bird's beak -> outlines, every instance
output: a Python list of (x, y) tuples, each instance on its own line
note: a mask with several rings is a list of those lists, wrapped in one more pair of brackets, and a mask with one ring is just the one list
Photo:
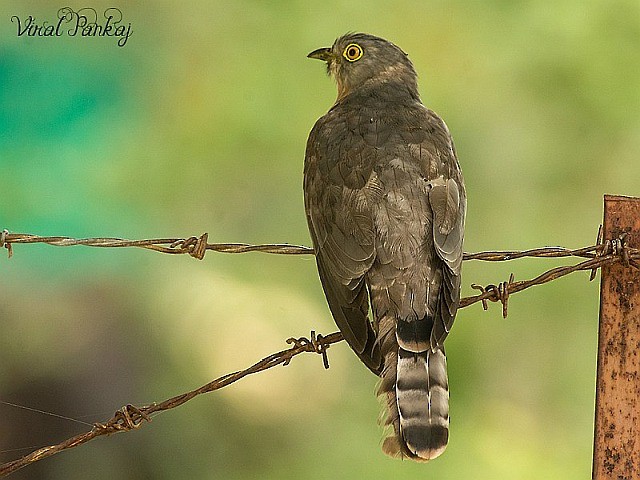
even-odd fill
[(308, 58), (317, 59), (327, 62), (331, 59), (332, 55), (332, 49), (329, 47), (324, 47), (326, 48), (321, 48), (313, 51), (307, 55)]

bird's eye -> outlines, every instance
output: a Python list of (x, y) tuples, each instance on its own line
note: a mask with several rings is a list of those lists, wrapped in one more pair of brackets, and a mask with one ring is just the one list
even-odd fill
[(352, 44), (347, 45), (343, 53), (344, 58), (351, 62), (354, 62), (361, 58), (363, 54), (362, 48), (357, 44), (352, 43)]

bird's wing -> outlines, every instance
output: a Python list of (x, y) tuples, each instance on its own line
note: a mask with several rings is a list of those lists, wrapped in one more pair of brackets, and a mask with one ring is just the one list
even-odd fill
[(442, 120), (430, 111), (429, 121), (435, 128), (432, 137), (436, 144), (436, 150), (440, 158), (438, 176), (432, 180), (429, 192), (429, 201), (433, 216), (433, 243), (437, 254), (444, 264), (442, 282), (431, 335), (432, 350), (442, 345), (453, 323), (459, 305), (460, 291), (460, 276), (463, 253), (463, 240), (466, 206), (466, 196), (453, 142), (446, 126)]
[(374, 238), (373, 225), (362, 189), (366, 183), (366, 167), (358, 163), (358, 159), (333, 158), (338, 152), (324, 148), (317, 140), (318, 130), (317, 126), (310, 134), (305, 161), (304, 193), (307, 218), (315, 251), (319, 274), (331, 312), (345, 339), (360, 358), (374, 373), (379, 374), (381, 369), (381, 359), (378, 346), (375, 342), (376, 336), (368, 316), (368, 296), (365, 274), (371, 267), (374, 257)]

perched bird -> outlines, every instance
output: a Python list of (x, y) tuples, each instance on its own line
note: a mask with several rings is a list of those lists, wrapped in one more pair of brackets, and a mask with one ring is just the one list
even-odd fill
[(440, 455), (447, 446), (449, 427), (449, 395), (444, 342), (451, 328), (459, 305), (462, 252), (466, 197), (463, 179), (450, 133), (443, 120), (420, 102), (415, 69), (404, 51), (389, 41), (365, 33), (351, 33), (338, 38), (331, 47), (315, 50), (307, 56), (324, 61), (337, 84), (337, 99), (331, 109), (317, 121), (308, 138), (304, 168), (304, 193), (306, 214), (315, 252), (320, 279), (332, 314), (345, 339), (366, 366), (381, 378), (378, 394), (386, 398), (386, 424), (393, 425), (393, 433), (383, 441), (383, 451), (389, 455), (427, 461)]

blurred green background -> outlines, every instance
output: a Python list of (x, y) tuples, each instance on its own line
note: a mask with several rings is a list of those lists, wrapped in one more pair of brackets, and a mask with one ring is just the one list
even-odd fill
[[(304, 147), (312, 123), (332, 105), (336, 90), (321, 64), (304, 57), (347, 31), (364, 31), (388, 38), (408, 52), (419, 73), (422, 100), (445, 118), (454, 136), (467, 184), (469, 201), (465, 250), (519, 249), (550, 245), (577, 247), (593, 243), (601, 219), (603, 193), (640, 195), (640, 3), (636, 0), (483, 1), (217, 2), (69, 2), (73, 9), (119, 7), (134, 33), (123, 48), (112, 38), (18, 37), (13, 15), (52, 23), (64, 3), (5, 0), (0, 5), (0, 229), (41, 235), (112, 236), (127, 238), (182, 237), (209, 232), (211, 242), (284, 242), (309, 245), (301, 189)], [(478, 304), (462, 310), (447, 344), (451, 387), (451, 438), (447, 453), (427, 465), (388, 459), (380, 452), (379, 404), (374, 395), (375, 380), (343, 343), (329, 349), (331, 368), (326, 372), (319, 357), (307, 355), (161, 415), (138, 431), (99, 440), (38, 463), (13, 475), (17, 479), (196, 479), (295, 478), (584, 479), (590, 476), (599, 289), (582, 273), (512, 296), (507, 321), (496, 304), (484, 313)], [(121, 405), (156, 402), (248, 365), (284, 347), (286, 337), (334, 330), (311, 257), (208, 254), (203, 262), (140, 250), (16, 245), (12, 260), (0, 257), (0, 400), (89, 422), (104, 421)], [(86, 425), (0, 404), (0, 463), (88, 429)], [(507, 264), (465, 263), (463, 296), (472, 294), (469, 284), (499, 283), (511, 273), (524, 280), (558, 264), (555, 260), (524, 260)]]

